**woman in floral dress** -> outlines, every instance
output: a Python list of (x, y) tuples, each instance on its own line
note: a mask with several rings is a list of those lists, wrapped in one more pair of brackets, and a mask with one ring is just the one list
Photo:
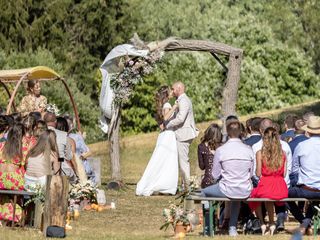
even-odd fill
[(24, 116), (31, 112), (40, 112), (42, 113), (44, 111), (47, 104), (47, 98), (44, 96), (40, 94), (41, 89), (39, 80), (29, 80), (27, 84), (27, 90), (29, 94), (23, 98), (18, 109), (19, 113), (20, 111)]
[[(32, 146), (23, 138), (25, 133), (23, 124), (17, 123), (12, 126), (8, 133), (7, 140), (6, 142), (0, 142), (0, 189), (15, 190), (24, 190), (24, 179), (25, 169), (24, 167), (27, 153)], [(1, 197), (0, 202), (0, 220), (7, 220), (11, 221), (13, 213), (13, 207), (8, 198)], [(16, 211), (16, 215), (14, 221), (18, 222), (21, 218), (21, 208), (17, 206)]]

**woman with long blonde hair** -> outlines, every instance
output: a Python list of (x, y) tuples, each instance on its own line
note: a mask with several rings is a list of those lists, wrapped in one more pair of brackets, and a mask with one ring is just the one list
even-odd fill
[[(264, 132), (262, 140), (263, 140), (263, 145), (261, 150), (256, 153), (256, 176), (261, 177), (257, 187), (252, 190), (251, 197), (254, 198), (267, 198), (275, 200), (280, 200), (288, 197), (288, 189), (284, 178), (286, 174), (286, 156), (282, 149), (280, 141), (280, 137), (277, 131), (274, 127), (268, 127)], [(273, 235), (275, 230), (273, 202), (264, 202), (268, 213), (270, 234)], [(256, 214), (260, 220), (261, 224), (262, 234), (264, 235), (266, 231), (266, 226), (263, 217), (260, 204), (256, 202), (249, 202), (251, 209), (255, 210)], [(279, 202), (275, 204), (281, 205), (282, 203)]]

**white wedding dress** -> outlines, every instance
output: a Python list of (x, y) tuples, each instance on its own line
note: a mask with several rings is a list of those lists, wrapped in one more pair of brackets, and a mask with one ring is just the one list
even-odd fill
[[(149, 196), (156, 192), (175, 195), (177, 190), (179, 168), (178, 170), (178, 154), (177, 150), (176, 137), (174, 132), (170, 130), (165, 130), (159, 134), (157, 141), (156, 146), (142, 177), (137, 185), (136, 191), (136, 195)], [(163, 108), (171, 108), (171, 105), (169, 103), (165, 103)]]

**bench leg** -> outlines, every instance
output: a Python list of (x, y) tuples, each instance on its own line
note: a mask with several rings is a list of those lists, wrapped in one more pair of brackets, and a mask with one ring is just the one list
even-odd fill
[(219, 202), (217, 201), (209, 201), (209, 234), (212, 238), (215, 234), (216, 226), (215, 214), (217, 209), (219, 205)]
[(317, 214), (315, 214), (313, 219), (314, 229), (314, 237), (316, 237), (318, 232), (320, 221), (320, 209), (319, 207), (314, 205), (315, 210), (316, 208)]
[(15, 221), (16, 206), (17, 202), (17, 195), (14, 195), (13, 206), (13, 216), (12, 223), (12, 227), (14, 227)]
[(212, 201), (209, 201), (209, 236), (212, 236), (210, 237), (214, 236), (213, 218), (214, 214), (214, 209)]

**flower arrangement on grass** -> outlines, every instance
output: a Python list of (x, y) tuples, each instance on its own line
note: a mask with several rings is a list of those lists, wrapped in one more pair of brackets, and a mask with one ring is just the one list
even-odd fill
[(116, 105), (120, 106), (124, 103), (129, 100), (129, 98), (133, 91), (135, 85), (143, 81), (143, 76), (149, 75), (154, 69), (155, 63), (159, 61), (163, 55), (163, 51), (157, 51), (157, 50), (150, 53), (144, 57), (137, 57), (131, 58), (128, 56), (120, 58), (119, 66), (120, 70), (118, 73), (111, 74), (110, 79), (111, 86), (114, 92), (114, 101)]
[(174, 229), (178, 223), (183, 225), (186, 226), (190, 225), (190, 223), (188, 219), (188, 215), (187, 213), (181, 206), (171, 203), (168, 208), (163, 209), (163, 215), (165, 218), (165, 222), (160, 228), (160, 230), (165, 229), (165, 230), (171, 225), (172, 225)]
[(90, 202), (97, 202), (97, 198), (96, 193), (97, 195), (97, 190), (95, 184), (91, 181), (89, 180), (83, 184), (79, 183), (76, 184), (72, 186), (69, 192), (69, 203), (70, 205), (74, 204), (78, 204), (83, 200), (87, 200)]

